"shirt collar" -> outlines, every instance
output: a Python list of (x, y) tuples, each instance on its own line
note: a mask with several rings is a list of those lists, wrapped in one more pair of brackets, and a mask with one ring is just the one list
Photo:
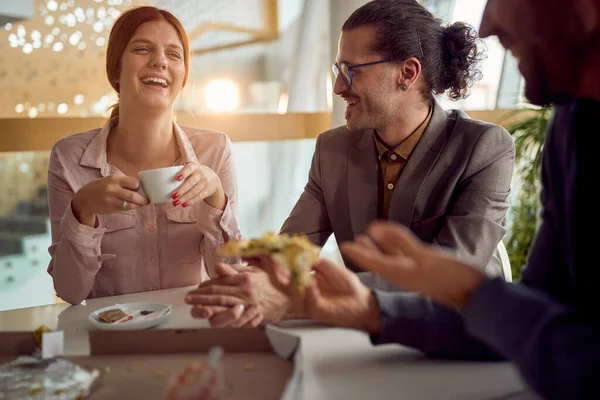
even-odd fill
[[(111, 172), (111, 168), (107, 161), (107, 139), (112, 127), (118, 122), (118, 117), (114, 117), (110, 119), (88, 145), (81, 158), (80, 165), (99, 169), (102, 176), (108, 176)], [(174, 130), (175, 135), (181, 155), (180, 161), (182, 165), (190, 163), (200, 164), (193, 147), (189, 139), (181, 127), (175, 122), (173, 122)]]
[(174, 130), (178, 145), (180, 150), (181, 156), (181, 164), (184, 165), (187, 163), (193, 163), (199, 165), (200, 164), (193, 146), (190, 141), (188, 137), (181, 127), (175, 122), (173, 122)]
[(415, 130), (415, 131), (397, 146), (391, 150), (374, 130), (374, 138), (379, 158), (383, 157), (386, 152), (391, 152), (396, 154), (406, 161), (414, 149), (420, 138), (427, 127), (431, 118), (433, 107), (429, 107), (428, 114), (425, 119)]

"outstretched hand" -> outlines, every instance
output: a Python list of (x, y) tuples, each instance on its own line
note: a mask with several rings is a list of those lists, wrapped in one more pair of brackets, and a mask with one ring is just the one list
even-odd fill
[(294, 308), (299, 315), (305, 316), (315, 321), (336, 326), (360, 329), (373, 333), (379, 332), (380, 316), (377, 302), (370, 289), (363, 285), (355, 274), (345, 268), (325, 259), (321, 259), (313, 268), (310, 282), (306, 287), (298, 289), (289, 269), (279, 264), (270, 257), (266, 256), (243, 259), (250, 264), (255, 265), (267, 272), (274, 286), (291, 299)]
[(387, 222), (373, 222), (367, 230), (368, 235), (358, 236), (354, 242), (343, 243), (340, 247), (341, 252), (350, 258), (363, 269), (371, 271), (392, 282), (400, 287), (429, 296), (436, 301), (447, 306), (459, 309), (464, 309), (474, 289), (482, 283), (485, 277), (481, 272), (461, 262), (450, 254), (432, 246), (423, 243), (411, 232), (406, 228), (398, 224)]

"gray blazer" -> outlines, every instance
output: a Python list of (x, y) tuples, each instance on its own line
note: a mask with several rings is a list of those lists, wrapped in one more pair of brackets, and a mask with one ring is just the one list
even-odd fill
[[(412, 153), (398, 180), (389, 209), (389, 219), (407, 226), (424, 241), (450, 249), (465, 261), (484, 270), (489, 276), (502, 276), (502, 269), (497, 246), (506, 231), (505, 222), (515, 157), (514, 143), (509, 133), (500, 126), (471, 119), (463, 111), (445, 111), (435, 102), (430, 122)], [(318, 137), (306, 187), (280, 231), (288, 233), (306, 233), (315, 244), (323, 246), (333, 232), (338, 243), (351, 240), (357, 235), (365, 232), (368, 224), (377, 219), (379, 166), (372, 130), (353, 132), (344, 127), (339, 127), (323, 133)], [(346, 266), (355, 271), (360, 270), (345, 258)]]

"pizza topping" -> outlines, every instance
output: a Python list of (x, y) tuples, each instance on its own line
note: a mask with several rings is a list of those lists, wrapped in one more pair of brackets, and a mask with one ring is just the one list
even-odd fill
[(45, 325), (40, 325), (33, 333), (33, 335), (36, 342), (37, 346), (41, 348), (42, 342), (42, 337), (43, 333), (53, 331), (49, 327)]
[(319, 260), (320, 248), (311, 242), (306, 235), (274, 234), (272, 231), (260, 238), (247, 240), (229, 241), (218, 250), (218, 255), (222, 256), (237, 257), (253, 257), (263, 255), (272, 257), (276, 262), (289, 269), (293, 280), (298, 288), (301, 289), (309, 283), (311, 267)]

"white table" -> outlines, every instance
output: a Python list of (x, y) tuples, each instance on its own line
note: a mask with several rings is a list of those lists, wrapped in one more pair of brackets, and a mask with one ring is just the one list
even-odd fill
[[(525, 387), (514, 366), (505, 362), (471, 362), (431, 360), (408, 348), (396, 345), (372, 346), (366, 334), (357, 331), (319, 326), (306, 321), (289, 321), (280, 325), (285, 331), (302, 337), (300, 351), (302, 374), (300, 398), (309, 400), (330, 399), (441, 399), (536, 399)], [(53, 329), (65, 331), (65, 355), (89, 355), (89, 345), (87, 341), (88, 315), (94, 310), (117, 303), (145, 301), (165, 302), (173, 305), (173, 311), (169, 320), (157, 328), (200, 328), (209, 326), (206, 320), (194, 320), (190, 314), (190, 307), (184, 303), (184, 296), (192, 287), (186, 287), (88, 300), (81, 305), (55, 304), (0, 312), (0, 330), (33, 330), (43, 324)]]

